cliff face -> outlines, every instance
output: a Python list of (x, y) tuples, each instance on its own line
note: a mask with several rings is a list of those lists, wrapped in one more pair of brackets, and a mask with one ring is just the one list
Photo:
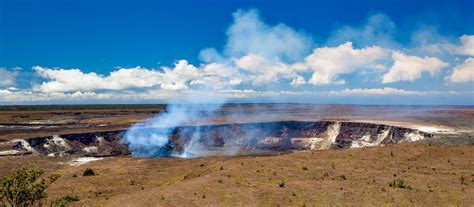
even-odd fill
[[(211, 156), (213, 152), (226, 152), (230, 150), (236, 154), (249, 154), (267, 151), (315, 150), (352, 148), (376, 146), (406, 142), (416, 141), (432, 137), (430, 134), (411, 129), (385, 125), (368, 123), (322, 121), (318, 122), (307, 122), (286, 121), (282, 122), (270, 122), (239, 124), (213, 125), (203, 126), (185, 126), (173, 129), (169, 142), (160, 149), (160, 156), (174, 156), (182, 153), (193, 146), (200, 146), (190, 152), (205, 151)], [(124, 131), (111, 131), (106, 132), (67, 134), (45, 137), (41, 137), (24, 140), (17, 140), (14, 147), (17, 152), (26, 152), (51, 156), (111, 156), (131, 154), (126, 145), (120, 142)], [(151, 130), (146, 128), (142, 130)]]
[(22, 151), (27, 150), (31, 151), (34, 154), (39, 154), (51, 156), (92, 156), (96, 157), (107, 156), (114, 156), (118, 155), (129, 154), (127, 147), (120, 142), (122, 135), (122, 131), (111, 131), (109, 132), (83, 133), (75, 134), (67, 134), (45, 137), (41, 137), (28, 139), (22, 142), (18, 142), (15, 146), (16, 150)]

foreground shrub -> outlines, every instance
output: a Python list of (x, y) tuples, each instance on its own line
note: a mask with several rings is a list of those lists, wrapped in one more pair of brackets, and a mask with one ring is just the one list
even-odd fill
[(67, 204), (74, 202), (80, 201), (80, 198), (78, 196), (66, 195), (52, 202), (51, 206), (54, 207), (63, 207), (67, 206)]
[(278, 183), (278, 186), (282, 188), (285, 187), (285, 181), (282, 181)]
[(402, 180), (400, 179), (396, 179), (390, 182), (389, 183), (389, 187), (396, 188), (408, 189), (411, 190), (412, 188)]
[(343, 180), (347, 180), (347, 177), (344, 175), (340, 175), (339, 174), (338, 179)]
[(95, 172), (90, 168), (88, 168), (83, 172), (83, 176), (95, 176)]
[(46, 190), (49, 186), (51, 184), (57, 180), (61, 175), (57, 174), (51, 174), (48, 178), (44, 179), (40, 179), (45, 172), (42, 170), (29, 169), (23, 168), (25, 169), (16, 170), (12, 172), (10, 176), (6, 176), (0, 180), (0, 192), (1, 202), (6, 206), (33, 206), (37, 205), (41, 206), (43, 201), (47, 196)]

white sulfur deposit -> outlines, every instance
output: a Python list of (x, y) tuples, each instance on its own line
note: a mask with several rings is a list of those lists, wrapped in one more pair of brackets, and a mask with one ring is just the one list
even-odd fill
[(56, 135), (55, 135), (51, 138), (53, 139), (48, 139), (46, 144), (45, 142), (44, 147), (49, 149), (53, 147), (55, 147), (59, 148), (63, 150), (67, 150), (71, 149), (71, 148), (67, 142), (62, 138)]
[(87, 163), (90, 162), (102, 160), (105, 158), (89, 157), (81, 157), (76, 159), (75, 159), (70, 162), (69, 161), (69, 165), (74, 166), (76, 167)]
[(88, 153), (95, 153), (99, 152), (98, 147), (94, 146), (89, 146), (91, 147), (84, 147), (83, 150), (84, 151)]
[(22, 148), (28, 151), (33, 153), (37, 153), (37, 151), (32, 147), (31, 146), (28, 142), (22, 139), (17, 139), (12, 141), (13, 142), (19, 142)]
[(411, 142), (418, 141), (424, 139), (424, 136), (422, 135), (418, 132), (409, 132), (404, 134), (405, 138), (405, 139), (401, 141), (404, 142)]
[(361, 139), (357, 140), (353, 140), (353, 141), (350, 148), (356, 148), (367, 147), (378, 146), (382, 145), (381, 143), (387, 138), (390, 132), (390, 128), (384, 130), (379, 134), (377, 134), (377, 138), (373, 141), (372, 140), (370, 134), (368, 134), (364, 135)]

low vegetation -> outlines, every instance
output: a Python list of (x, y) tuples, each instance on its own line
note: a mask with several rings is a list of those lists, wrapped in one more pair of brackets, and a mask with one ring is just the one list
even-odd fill
[(285, 187), (285, 181), (282, 181), (278, 183), (278, 186), (282, 188)]
[(466, 185), (468, 184), (464, 181), (466, 180), (464, 176), (462, 175), (461, 174), (460, 181), (462, 185)]
[(406, 184), (403, 180), (399, 179), (395, 179), (390, 182), (389, 183), (389, 187), (396, 188), (406, 189), (410, 190), (413, 188), (410, 185)]
[(343, 180), (347, 180), (346, 176), (344, 175), (340, 175), (339, 174), (338, 179)]
[(58, 174), (51, 174), (46, 178), (42, 178), (44, 172), (43, 170), (29, 169), (24, 168), (24, 169), (15, 170), (10, 175), (5, 177), (0, 180), (1, 190), (0, 188), (0, 193), (2, 205), (0, 206), (10, 206), (14, 207), (21, 206), (42, 206), (43, 201), (47, 196), (46, 190), (50, 184), (54, 183), (62, 175)]
[(52, 202), (51, 206), (54, 207), (62, 207), (67, 206), (67, 204), (74, 202), (80, 201), (80, 198), (77, 196), (70, 195), (66, 195)]
[(96, 174), (91, 168), (87, 168), (83, 173), (83, 176), (95, 176)]

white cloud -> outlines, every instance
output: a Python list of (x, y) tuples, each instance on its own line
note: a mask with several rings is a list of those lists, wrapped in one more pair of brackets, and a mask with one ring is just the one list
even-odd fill
[(445, 78), (447, 80), (458, 83), (459, 82), (470, 82), (474, 81), (474, 58), (467, 58), (464, 63), (457, 66), (456, 66), (451, 74)]
[(18, 76), (18, 71), (16, 70), (8, 70), (5, 68), (1, 68), (0, 66), (0, 87), (5, 86), (11, 86), (15, 84), (17, 76)]
[(164, 101), (162, 102), (173, 101), (177, 101), (181, 104), (183, 100), (190, 102), (213, 102), (213, 99), (249, 99), (270, 97), (277, 98), (309, 98), (307, 97), (329, 98), (332, 96), (348, 96), (352, 97), (369, 96), (388, 96), (392, 95), (399, 96), (430, 96), (455, 95), (472, 96), (474, 91), (421, 91), (390, 88), (360, 88), (348, 89), (337, 91), (309, 91), (273, 90), (259, 91), (251, 89), (230, 89), (218, 90), (211, 95), (212, 99), (202, 99), (202, 97), (210, 97), (207, 91), (187, 89), (181, 91), (158, 89), (149, 89), (137, 91), (131, 90), (112, 91), (90, 92), (75, 91), (73, 92), (57, 92), (45, 93), (38, 91), (16, 90), (0, 89), (0, 104), (26, 104), (56, 101), (55, 103), (78, 103), (78, 101), (84, 101), (84, 103), (123, 103), (138, 102), (142, 100)]
[(474, 56), (474, 35), (464, 35), (460, 37), (461, 45), (460, 47), (456, 48), (456, 52), (459, 54)]
[[(240, 58), (235, 58), (230, 62), (201, 64), (198, 68), (185, 60), (181, 60), (175, 63), (174, 67), (162, 67), (158, 70), (139, 67), (131, 68), (120, 68), (106, 76), (95, 73), (85, 73), (78, 69), (45, 68), (40, 66), (33, 67), (39, 76), (48, 80), (34, 87), (36, 91), (47, 93), (80, 91), (85, 92), (91, 92), (103, 90), (113, 90), (146, 89), (150, 88), (167, 90), (208, 89), (216, 90), (231, 89), (235, 86), (249, 84), (259, 86), (264, 84), (268, 88), (272, 84), (279, 84), (280, 80), (287, 80), (289, 85), (300, 86), (305, 84), (322, 85), (334, 84), (340, 85), (346, 82), (338, 76), (355, 72), (374, 71), (380, 72), (385, 70), (389, 61), (391, 50), (375, 46), (358, 49), (353, 48), (352, 43), (348, 42), (336, 47), (325, 47), (317, 48), (308, 56), (304, 60), (290, 64), (285, 63), (278, 58), (267, 58), (261, 55), (251, 53)], [(384, 77), (384, 83), (402, 80), (408, 80), (412, 81), (420, 77), (422, 72), (426, 71), (435, 74), (447, 64), (435, 58), (408, 56), (395, 51), (392, 56), (395, 62), (391, 69)], [(313, 75), (306, 81), (304, 76), (309, 72)]]
[(358, 69), (376, 69), (380, 68), (380, 62), (386, 59), (389, 55), (389, 50), (376, 46), (359, 49), (354, 49), (351, 42), (348, 42), (336, 47), (325, 47), (314, 49), (313, 53), (305, 58), (306, 62), (314, 72), (312, 76), (308, 82), (315, 85), (342, 84), (346, 82), (343, 80), (338, 80), (338, 76), (342, 74), (347, 74), (353, 72)]
[(35, 87), (35, 90), (46, 93), (61, 92), (84, 91), (113, 90), (139, 89), (150, 88), (160, 88), (166, 90), (181, 90), (188, 89), (191, 85), (196, 86), (203, 86), (209, 88), (223, 88), (239, 84), (243, 81), (237, 70), (222, 64), (214, 63), (201, 65), (199, 69), (185, 60), (181, 60), (175, 63), (174, 67), (163, 67), (159, 70), (142, 68), (143, 67), (127, 68), (121, 68), (115, 71), (110, 72), (110, 74), (106, 76), (95, 73), (85, 73), (78, 69), (45, 68), (40, 66), (34, 66), (33, 68), (40, 77), (48, 80)]
[(383, 95), (381, 96), (390, 95), (427, 95), (432, 94), (432, 92), (416, 91), (400, 89), (394, 88), (387, 87), (383, 88), (373, 88), (369, 89), (367, 88), (363, 88), (347, 89), (340, 91), (331, 91), (331, 93), (329, 94), (336, 95), (346, 95), (344, 96), (350, 95), (354, 96), (355, 95), (364, 95), (362, 96), (371, 95)]
[(263, 97), (279, 97), (284, 96), (288, 97), (293, 96), (299, 96), (318, 95), (325, 95), (329, 94), (326, 92), (304, 91), (291, 91), (285, 90), (275, 91), (271, 90), (267, 91), (258, 91), (250, 89), (239, 90), (237, 89), (233, 89), (229, 90), (224, 90), (220, 91), (221, 94), (228, 97), (228, 98), (232, 98), (245, 99)]
[(191, 81), (189, 85), (199, 85), (203, 86), (207, 88), (218, 89), (222, 89), (237, 85), (241, 83), (246, 78), (242, 76), (237, 69), (224, 64), (218, 63), (212, 63), (201, 66), (200, 74), (199, 78)]
[(104, 102), (110, 101), (115, 102), (125, 101), (126, 102), (144, 100), (155, 100), (168, 101), (180, 96), (183, 96), (184, 93), (174, 90), (154, 89), (150, 88), (148, 89), (143, 89), (138, 91), (134, 90), (112, 90), (96, 92), (81, 91), (61, 92), (47, 92), (49, 93), (38, 91), (0, 89), (0, 103), (11, 103), (15, 104), (32, 102), (69, 101), (81, 101)]
[(186, 89), (188, 88), (187, 83), (199, 77), (199, 73), (198, 69), (194, 66), (190, 64), (185, 60), (180, 60), (175, 64), (174, 68), (163, 67), (164, 72), (163, 77), (161, 81), (161, 88), (171, 90), (181, 90)]
[[(445, 53), (445, 52), (450, 54), (457, 55), (474, 56), (474, 35), (469, 35), (465, 34), (460, 37), (459, 38), (459, 44), (455, 44), (447, 41), (448, 40), (438, 40), (438, 42), (422, 46), (422, 50), (427, 52), (434, 53)], [(427, 36), (430, 34), (425, 34), (423, 35)], [(440, 37), (437, 38), (441, 39)]]
[(414, 81), (420, 78), (423, 72), (428, 72), (433, 76), (438, 73), (442, 69), (448, 66), (449, 64), (438, 59), (434, 57), (423, 57), (411, 56), (398, 52), (394, 52), (392, 55), (394, 62), (388, 73), (386, 73), (383, 77), (382, 83), (391, 83), (401, 81)]
[(297, 86), (301, 85), (306, 84), (306, 82), (304, 78), (305, 77), (299, 76), (298, 76), (292, 80), (290, 84), (293, 86)]
[(139, 67), (126, 69), (124, 68), (111, 72), (108, 76), (104, 76), (94, 73), (84, 73), (79, 69), (46, 68), (39, 66), (34, 66), (33, 68), (39, 76), (49, 80), (36, 87), (36, 90), (43, 92), (62, 92), (82, 90), (86, 91), (99, 90), (103, 89), (108, 90), (120, 90), (130, 88), (134, 88), (151, 87), (161, 83), (162, 75), (159, 71), (149, 70)]
[(250, 54), (234, 61), (235, 65), (249, 74), (246, 78), (250, 80), (254, 85), (259, 85), (278, 82), (280, 78), (297, 78), (297, 73), (308, 69), (306, 66), (299, 63), (291, 64), (286, 64), (277, 58), (267, 59), (261, 55)]

